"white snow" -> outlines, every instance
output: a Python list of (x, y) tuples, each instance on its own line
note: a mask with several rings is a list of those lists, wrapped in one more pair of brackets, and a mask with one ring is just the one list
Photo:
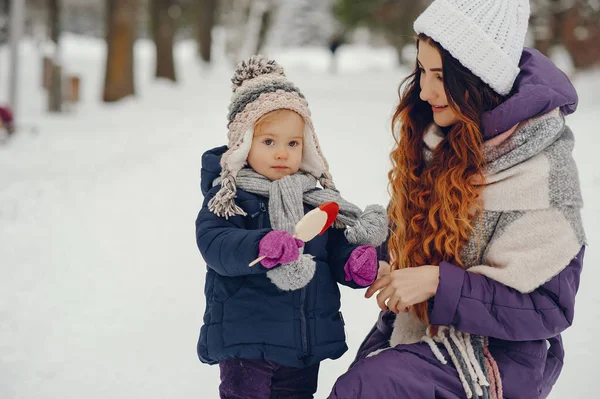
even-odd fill
[[(212, 69), (202, 68), (197, 61), (193, 43), (181, 43), (177, 48), (178, 85), (153, 80), (153, 46), (141, 40), (136, 46), (137, 97), (106, 106), (100, 102), (104, 74), (105, 46), (101, 41), (65, 35), (62, 48), (67, 70), (82, 75), (82, 103), (73, 111), (56, 116), (45, 113), (45, 95), (41, 89), (41, 55), (33, 42), (23, 42), (20, 99), (21, 131), (0, 150), (0, 399), (49, 398), (217, 398), (218, 368), (200, 364), (195, 348), (204, 309), (204, 264), (195, 244), (194, 221), (202, 200), (199, 185), (200, 158), (203, 151), (226, 142), (226, 114), (230, 95), (229, 80), (233, 69), (219, 57)], [(388, 153), (391, 147), (390, 118), (397, 99), (397, 84), (409, 71), (395, 68), (390, 49), (340, 48), (339, 75), (329, 75), (326, 51), (310, 50), (280, 53), (280, 60), (292, 80), (302, 89), (310, 103), (316, 129), (336, 182), (345, 197), (363, 206), (372, 203), (387, 204)], [(600, 352), (597, 330), (600, 324), (600, 273), (596, 266), (600, 260), (600, 179), (598, 133), (600, 70), (574, 76), (582, 100), (578, 112), (567, 119), (577, 138), (576, 156), (586, 203), (584, 214), (589, 243), (573, 327), (564, 334), (567, 355), (564, 369), (551, 398), (596, 397), (597, 360)], [(344, 372), (379, 311), (374, 301), (363, 299), (363, 291), (343, 290), (343, 308), (350, 350), (340, 360), (323, 362), (317, 398), (325, 398), (338, 375)], [(8, 50), (0, 47), (0, 99), (7, 99)]]

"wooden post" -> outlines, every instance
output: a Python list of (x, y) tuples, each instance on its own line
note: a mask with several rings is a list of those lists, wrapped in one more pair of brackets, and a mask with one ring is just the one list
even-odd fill
[(71, 104), (77, 104), (80, 99), (80, 86), (81, 78), (76, 75), (69, 75), (67, 78), (67, 90), (66, 101)]
[(52, 80), (52, 74), (53, 60), (52, 58), (48, 56), (44, 56), (42, 60), (43, 64), (42, 73), (42, 86), (45, 90), (49, 90), (51, 88)]

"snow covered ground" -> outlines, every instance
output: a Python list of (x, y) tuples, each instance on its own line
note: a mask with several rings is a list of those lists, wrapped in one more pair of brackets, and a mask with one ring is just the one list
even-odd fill
[[(45, 96), (40, 87), (40, 53), (32, 43), (23, 43), (24, 62), (20, 78), (20, 113), (24, 129), (0, 150), (0, 399), (56, 398), (217, 398), (218, 368), (203, 365), (197, 360), (195, 348), (204, 307), (203, 284), (205, 267), (195, 245), (194, 221), (202, 200), (199, 185), (200, 156), (205, 149), (225, 143), (231, 67), (218, 58), (212, 69), (204, 69), (196, 62), (194, 45), (186, 42), (177, 47), (178, 85), (153, 81), (153, 46), (146, 41), (136, 44), (137, 97), (110, 106), (100, 102), (104, 71), (105, 46), (101, 41), (68, 36), (62, 41), (67, 70), (83, 75), (82, 104), (72, 112), (56, 116), (45, 114)], [(408, 72), (393, 67), (394, 52), (356, 47), (340, 50), (340, 74), (333, 76), (328, 73), (327, 53), (315, 50), (280, 54), (279, 60), (309, 100), (320, 140), (337, 184), (345, 196), (361, 205), (387, 202), (386, 177), (391, 140), (388, 123), (397, 98), (396, 85)], [(564, 334), (567, 352), (566, 365), (551, 398), (594, 397), (600, 344), (596, 336), (600, 323), (600, 271), (595, 267), (600, 261), (600, 146), (597, 132), (600, 83), (600, 71), (574, 77), (581, 96), (580, 110), (568, 120), (577, 138), (576, 152), (586, 204), (584, 216), (589, 242), (574, 326)], [(343, 308), (350, 350), (341, 360), (323, 362), (317, 398), (325, 398), (337, 376), (344, 372), (378, 312), (375, 301), (363, 299), (362, 292), (343, 289)], [(5, 99), (8, 67), (7, 48), (0, 48), (0, 99)]]

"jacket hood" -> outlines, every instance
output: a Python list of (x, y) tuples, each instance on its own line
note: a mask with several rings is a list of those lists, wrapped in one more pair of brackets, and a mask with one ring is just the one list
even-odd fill
[(525, 48), (520, 59), (520, 72), (516, 80), (510, 97), (503, 103), (494, 109), (482, 114), (482, 127), (484, 140), (488, 140), (508, 130), (516, 124), (534, 117), (542, 115), (558, 107), (565, 116), (575, 112), (578, 102), (578, 97), (574, 87), (564, 72), (559, 69), (553, 62), (537, 50), (530, 48)]
[(227, 151), (228, 147), (226, 146), (220, 146), (207, 151), (202, 155), (201, 182), (201, 187), (202, 193), (205, 197), (213, 186), (213, 181), (220, 176), (221, 171), (221, 167), (220, 163), (222, 155)]

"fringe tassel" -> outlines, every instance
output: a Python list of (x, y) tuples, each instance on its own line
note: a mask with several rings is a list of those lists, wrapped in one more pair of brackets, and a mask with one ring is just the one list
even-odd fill
[(497, 365), (489, 351), (484, 337), (472, 335), (458, 331), (452, 327), (440, 327), (433, 335), (430, 327), (426, 331), (426, 335), (421, 338), (421, 342), (427, 343), (438, 360), (444, 364), (448, 364), (437, 344), (442, 344), (447, 351), (456, 369), (467, 398), (472, 399), (502, 399), (502, 390), (501, 379)]
[(461, 382), (465, 391), (467, 398), (470, 399), (473, 397), (473, 393), (471, 389), (470, 384), (467, 382), (466, 377), (457, 357), (448, 338), (444, 332), (447, 332), (447, 329), (441, 329), (438, 332), (437, 339), (440, 339), (443, 344), (447, 350), (455, 366), (459, 376)]
[[(501, 399), (503, 398), (498, 398), (497, 393), (497, 388), (496, 383), (494, 378), (490, 378), (490, 384), (491, 398), (494, 399)], [(493, 376), (493, 369), (490, 362), (488, 358), (486, 357), (485, 359), (486, 367), (488, 374), (488, 375)]]
[(234, 182), (234, 178), (228, 174), (221, 179), (221, 188), (212, 199), (208, 202), (208, 208), (211, 212), (220, 217), (224, 217), (226, 219), (238, 215), (246, 216), (246, 212), (237, 205), (236, 206), (235, 201), (237, 190)]
[(503, 390), (501, 378), (497, 364), (493, 358), (486, 345), (483, 348), (483, 352), (486, 358), (490, 365), (492, 372), (489, 378), (494, 380), (496, 388), (496, 395), (497, 399), (503, 399)]
[(474, 349), (472, 345), (471, 338), (470, 334), (466, 333), (462, 333), (463, 337), (464, 344), (470, 361), (473, 367), (477, 377), (478, 382), (482, 386), (489, 386), (489, 383), (486, 378), (483, 371), (481, 366), (475, 355)]
[(483, 396), (483, 392), (480, 385), (477, 382), (477, 376), (469, 358), (466, 348), (464, 346), (462, 341), (459, 336), (461, 333), (453, 329), (451, 329), (449, 333), (450, 338), (454, 343), (461, 357), (461, 360), (463, 360), (464, 366), (470, 378), (472, 390), (474, 390), (477, 397)]
[(436, 357), (442, 364), (446, 365), (447, 361), (439, 349), (437, 345), (434, 340), (430, 337), (430, 327), (427, 327), (426, 334), (426, 335), (421, 338), (421, 342), (423, 342), (427, 343), (432, 351)]

